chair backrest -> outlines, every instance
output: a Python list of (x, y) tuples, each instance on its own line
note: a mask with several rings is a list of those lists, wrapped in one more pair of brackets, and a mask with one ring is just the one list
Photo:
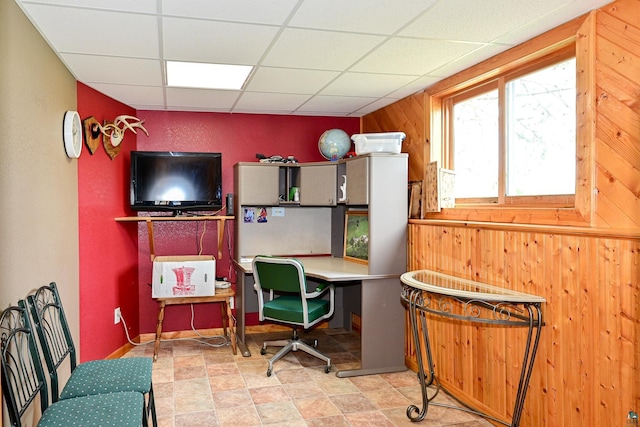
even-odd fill
[(28, 305), (35, 324), (35, 328), (50, 376), (51, 386), (51, 402), (56, 402), (59, 397), (59, 383), (57, 370), (68, 356), (72, 373), (76, 366), (76, 358), (75, 347), (56, 285), (53, 281), (47, 286), (42, 286), (33, 294), (27, 297)]
[(8, 409), (11, 426), (22, 426), (21, 417), (39, 394), (42, 413), (48, 407), (47, 385), (25, 303), (22, 299), (18, 305), (9, 307), (3, 311), (0, 320), (0, 339), (2, 392)]
[[(334, 285), (321, 285), (312, 291), (308, 290), (303, 266), (301, 262), (294, 258), (290, 258), (267, 256), (257, 256), (253, 258), (252, 267), (258, 299), (259, 313), (259, 320), (273, 320), (295, 325), (300, 325), (306, 329), (333, 315), (334, 309)], [(299, 298), (295, 303), (291, 304), (292, 298), (282, 305), (276, 304), (279, 298), (275, 299), (269, 309), (270, 315), (265, 314), (264, 290), (270, 291), (272, 301), (275, 296), (294, 296)], [(327, 292), (329, 293), (327, 310), (314, 311), (320, 307), (327, 302), (320, 302), (321, 297)], [(310, 316), (312, 310), (315, 314)]]
[(272, 290), (278, 292), (284, 292), (302, 294), (306, 293), (306, 280), (303, 266), (297, 259), (291, 258), (283, 258), (267, 256), (256, 256), (253, 260), (253, 265), (254, 279), (259, 287), (266, 290)]

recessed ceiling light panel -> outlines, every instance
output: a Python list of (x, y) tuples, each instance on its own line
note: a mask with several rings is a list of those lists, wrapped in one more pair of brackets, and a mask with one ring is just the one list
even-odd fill
[(171, 87), (203, 88), (208, 89), (216, 89), (239, 90), (241, 89), (252, 70), (252, 66), (221, 64), (186, 62), (166, 61), (167, 73), (167, 85)]

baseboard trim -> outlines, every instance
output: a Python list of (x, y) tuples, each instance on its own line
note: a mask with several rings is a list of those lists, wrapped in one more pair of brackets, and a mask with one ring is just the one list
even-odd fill
[[(263, 325), (245, 326), (245, 334), (253, 334), (286, 331), (292, 330), (290, 327), (272, 324), (267, 324)], [(175, 331), (163, 332), (161, 335), (161, 340), (183, 339), (194, 338), (202, 338), (194, 330), (184, 330), (182, 331)], [(119, 358), (135, 348), (135, 344), (127, 343), (107, 356), (106, 359), (114, 359)], [(155, 340), (155, 333), (142, 334), (132, 339), (137, 345), (151, 345)], [(223, 328), (213, 328), (209, 329), (204, 329), (197, 331), (202, 335), (208, 336), (223, 335), (224, 331)], [(328, 322), (324, 322), (316, 326), (316, 328), (328, 328)]]

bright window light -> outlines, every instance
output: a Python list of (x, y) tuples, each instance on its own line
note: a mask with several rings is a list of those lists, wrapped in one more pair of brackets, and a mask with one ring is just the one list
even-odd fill
[(252, 70), (252, 66), (182, 62), (167, 61), (167, 82), (168, 86), (177, 87), (184, 87), (214, 89), (223, 89), (240, 90)]

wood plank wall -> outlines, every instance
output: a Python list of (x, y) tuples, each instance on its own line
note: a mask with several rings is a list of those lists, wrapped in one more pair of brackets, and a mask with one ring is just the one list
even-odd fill
[[(640, 282), (640, 238), (612, 237), (576, 233), (521, 231), (516, 226), (458, 225), (438, 225), (411, 223), (409, 227), (410, 270), (428, 269), (542, 296), (548, 301), (543, 306), (544, 326), (521, 426), (625, 426), (627, 411), (640, 409)], [(525, 329), (472, 326), (458, 322), (429, 319), (429, 325), (435, 352), (436, 371), (444, 385), (464, 400), (502, 419), (511, 418), (524, 349)], [(407, 339), (407, 365), (416, 371), (414, 348)]]
[[(408, 245), (409, 261), (408, 270), (430, 269), (544, 296), (548, 300), (543, 309), (546, 321), (521, 424), (525, 427), (625, 426), (628, 411), (640, 412), (640, 0), (618, 0), (592, 13), (596, 23), (580, 36), (595, 39), (590, 67), (595, 75), (592, 112), (595, 131), (588, 141), (594, 182), (593, 212), (584, 223), (537, 221), (535, 214), (523, 216), (514, 211), (495, 218), (489, 215), (475, 217), (472, 211), (463, 217), (442, 215), (424, 220), (410, 220)], [(431, 331), (435, 345), (437, 370), (443, 381), (465, 401), (475, 404), (500, 418), (510, 418), (521, 361), (522, 330), (478, 327), (434, 320)], [(404, 100), (362, 119), (363, 131), (403, 130), (404, 122), (393, 123), (392, 117), (403, 117), (401, 110), (419, 99), (415, 94), (410, 101)], [(410, 152), (410, 170), (422, 170), (429, 159), (428, 149), (422, 158)], [(434, 137), (434, 131), (429, 129), (429, 107), (423, 98), (425, 134)], [(409, 341), (406, 348), (407, 365), (415, 370), (415, 356)]]
[(410, 160), (408, 181), (422, 181), (424, 174), (423, 165), (429, 156), (429, 146), (425, 134), (425, 121), (424, 94), (421, 92), (397, 102), (386, 108), (377, 111), (362, 118), (361, 125), (363, 132), (372, 133), (402, 131), (407, 135), (402, 147), (402, 152), (408, 153)]

